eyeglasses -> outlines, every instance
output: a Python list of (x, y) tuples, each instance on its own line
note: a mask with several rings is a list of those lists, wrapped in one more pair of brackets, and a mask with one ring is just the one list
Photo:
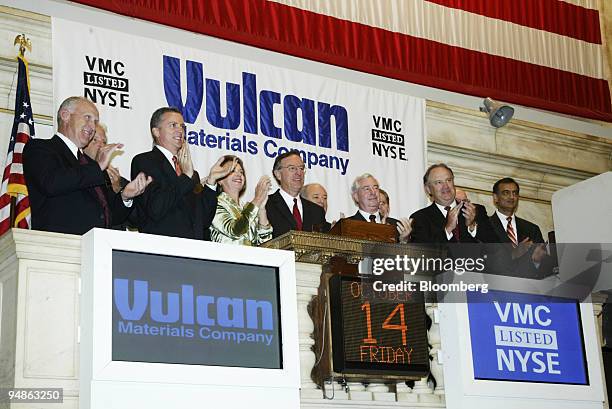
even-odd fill
[(305, 166), (298, 166), (291, 165), (287, 166), (282, 166), (278, 167), (279, 170), (285, 168), (291, 173), (296, 173), (298, 170), (304, 173), (306, 172)]

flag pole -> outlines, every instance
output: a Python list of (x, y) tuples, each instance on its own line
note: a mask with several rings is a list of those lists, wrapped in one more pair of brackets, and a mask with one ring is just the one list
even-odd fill
[(33, 137), (35, 132), (34, 127), (33, 113), (30, 100), (28, 66), (25, 56), (26, 50), (31, 52), (32, 46), (30, 39), (23, 33), (15, 37), (14, 45), (19, 45), (19, 52), (16, 58), (17, 62), (17, 84), (15, 94), (15, 116), (13, 122), (4, 166), (0, 172), (2, 176), (0, 184), (0, 236), (7, 232), (11, 227), (30, 228), (31, 214), (31, 208), (23, 168), (23, 152), (28, 141)]
[[(23, 33), (16, 36), (13, 45), (19, 45), (19, 53), (17, 57), (25, 60), (25, 56), (26, 48), (30, 53), (32, 50), (32, 44), (30, 39)], [(10, 210), (10, 226), (15, 226), (16, 218), (17, 197), (12, 195), (11, 199)], [(29, 81), (29, 75), (28, 77), (28, 83)]]

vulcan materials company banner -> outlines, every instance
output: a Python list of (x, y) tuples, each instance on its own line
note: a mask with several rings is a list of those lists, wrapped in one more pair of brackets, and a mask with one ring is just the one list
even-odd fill
[(350, 216), (357, 210), (350, 197), (350, 185), (355, 177), (366, 172), (373, 174), (390, 196), (392, 217), (405, 217), (425, 203), (421, 180), (425, 165), (425, 100), (417, 98), (242, 59), (229, 46), (227, 54), (217, 54), (161, 41), (54, 18), (53, 23), (53, 74), (55, 107), (68, 96), (79, 95), (93, 100), (99, 108), (101, 121), (107, 125), (109, 142), (124, 143), (123, 153), (112, 161), (129, 180), (131, 159), (138, 153), (150, 150), (153, 144), (148, 124), (152, 113), (161, 106), (175, 106), (182, 109), (195, 167), (203, 178), (214, 162), (223, 155), (234, 154), (244, 160), (248, 183), (243, 200), (251, 200), (256, 182), (262, 174), (270, 175), (275, 156), (292, 149), (299, 150), (306, 164), (306, 183), (319, 182), (327, 188), (329, 206), (327, 219), (336, 220), (341, 211)]

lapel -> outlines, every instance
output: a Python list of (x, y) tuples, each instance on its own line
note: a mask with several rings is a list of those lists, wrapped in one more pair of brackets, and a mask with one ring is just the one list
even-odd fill
[(155, 156), (157, 161), (159, 162), (160, 168), (165, 175), (171, 178), (177, 178), (176, 172), (170, 163), (161, 151), (157, 147), (153, 147), (152, 151)]
[(429, 212), (432, 219), (432, 224), (435, 226), (439, 226), (443, 227), (444, 226), (446, 222), (446, 218), (445, 217), (434, 202), (429, 207)]
[[(158, 167), (167, 183), (175, 184), (178, 177), (174, 168), (162, 152), (155, 146), (152, 149), (152, 154), (158, 163)], [(200, 217), (201, 207), (197, 204), (198, 201), (195, 194), (191, 194), (189, 195), (184, 195), (181, 199), (180, 211), (187, 215), (193, 222), (194, 218), (197, 221)]]
[(352, 217), (353, 219), (362, 221), (369, 222), (369, 221), (365, 219), (359, 211), (358, 209), (357, 211), (353, 217)]
[[(271, 195), (270, 200), (271, 204), (276, 208), (278, 214), (284, 217), (294, 231), (296, 227), (296, 223), (292, 213), (290, 212), (288, 207), (281, 195), (279, 188), (275, 193)], [(304, 222), (305, 215), (302, 215), (302, 221)], [(303, 207), (303, 212), (306, 213), (304, 205)]]
[(529, 237), (528, 233), (528, 229), (526, 223), (524, 223), (524, 220), (519, 218), (515, 216), (517, 232), (517, 238), (518, 242), (520, 242), (527, 237)]
[(500, 241), (510, 243), (511, 241), (503, 227), (503, 226), (497, 214), (498, 213), (493, 213), (489, 218), (490, 221), (494, 231)]
[[(50, 140), (53, 145), (54, 149), (59, 153), (70, 167), (75, 168), (81, 166), (78, 160), (62, 139), (58, 135), (54, 135)], [(93, 186), (88, 188), (84, 189), (98, 204), (100, 199), (99, 199), (95, 191), (95, 186)], [(83, 153), (84, 156), (88, 163), (91, 163), (93, 160)]]
[(79, 165), (78, 159), (76, 158), (68, 147), (64, 142), (58, 135), (54, 135), (50, 140), (55, 150), (73, 167), (75, 167)]

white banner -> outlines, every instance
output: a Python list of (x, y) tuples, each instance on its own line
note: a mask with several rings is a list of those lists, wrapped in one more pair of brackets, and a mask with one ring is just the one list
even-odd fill
[(53, 39), (54, 99), (56, 107), (68, 96), (81, 95), (94, 101), (100, 112), (100, 120), (107, 125), (109, 142), (122, 142), (125, 146), (122, 154), (112, 160), (124, 177), (130, 179), (130, 162), (135, 155), (152, 148), (149, 121), (152, 113), (161, 106), (175, 106), (182, 109), (187, 127), (187, 137), (196, 168), (202, 178), (221, 155), (234, 154), (244, 161), (248, 184), (243, 200), (251, 201), (257, 180), (263, 174), (273, 175), (271, 170), (275, 156), (290, 149), (300, 150), (307, 168), (305, 183), (321, 183), (328, 191), (328, 221), (336, 220), (341, 211), (348, 217), (357, 211), (350, 195), (350, 186), (355, 177), (366, 172), (374, 175), (390, 197), (392, 217), (406, 217), (425, 203), (421, 179), (425, 169), (425, 103), (423, 99), (384, 91), (301, 72), (241, 59), (233, 55), (223, 55), (55, 18), (53, 22)]

